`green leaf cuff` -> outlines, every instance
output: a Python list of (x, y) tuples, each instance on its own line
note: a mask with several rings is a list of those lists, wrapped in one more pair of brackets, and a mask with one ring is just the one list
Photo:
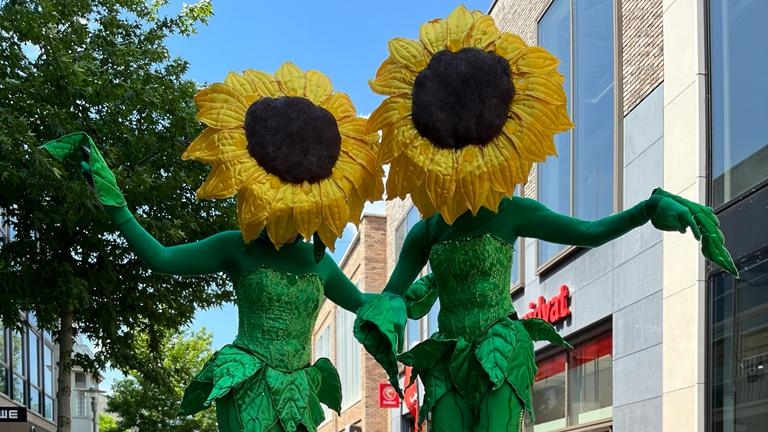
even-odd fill
[(91, 180), (97, 198), (103, 205), (108, 206), (122, 207), (127, 204), (118, 186), (114, 175), (105, 162), (103, 157), (89, 135), (82, 132), (75, 132), (44, 144), (41, 147), (57, 159), (62, 160), (71, 160), (81, 165), (85, 175)]

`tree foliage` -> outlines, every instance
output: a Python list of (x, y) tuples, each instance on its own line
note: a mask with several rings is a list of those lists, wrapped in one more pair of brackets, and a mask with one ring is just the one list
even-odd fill
[[(15, 233), (10, 242), (0, 248), (0, 313), (6, 325), (18, 324), (21, 311), (35, 311), (40, 327), (54, 331), (62, 350), (60, 371), (69, 371), (71, 339), (78, 332), (95, 342), (100, 348), (94, 361), (83, 366), (102, 368), (109, 362), (115, 367), (153, 374), (132, 350), (140, 335), (148, 334), (147, 345), (157, 348), (166, 333), (190, 321), (197, 307), (208, 307), (230, 299), (221, 276), (179, 278), (151, 273), (130, 251), (92, 195), (75, 166), (56, 162), (37, 148), (42, 143), (73, 131), (87, 131), (101, 148), (139, 222), (165, 245), (193, 241), (235, 226), (234, 210), (229, 202), (197, 201), (193, 192), (206, 176), (206, 166), (180, 160), (180, 154), (200, 131), (193, 102), (197, 84), (184, 78), (188, 65), (184, 60), (171, 56), (166, 46), (168, 36), (190, 34), (211, 15), (211, 2), (203, 0), (168, 15), (167, 0), (0, 0), (0, 133), (0, 207)], [(70, 381), (59, 375), (59, 430), (67, 430), (68, 394), (60, 392)]]
[(160, 381), (147, 379), (143, 374), (132, 372), (114, 384), (112, 396), (108, 403), (108, 411), (117, 415), (119, 419), (113, 427), (101, 431), (104, 432), (120, 432), (134, 428), (140, 432), (217, 432), (215, 409), (204, 410), (194, 416), (182, 417), (177, 416), (185, 387), (203, 366), (212, 353), (211, 347), (212, 335), (203, 329), (195, 333), (183, 332), (163, 338), (159, 357), (149, 350), (144, 342), (135, 347), (137, 354), (166, 378)]

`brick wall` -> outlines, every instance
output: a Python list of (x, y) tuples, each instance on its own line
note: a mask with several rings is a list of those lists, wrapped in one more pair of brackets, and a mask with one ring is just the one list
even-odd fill
[(663, 81), (663, 30), (662, 19), (663, 9), (662, 0), (632, 0), (622, 2), (622, 9), (623, 75), (623, 112), (625, 116), (655, 88)]
[[(386, 266), (387, 260), (387, 217), (374, 215), (364, 215), (355, 238), (350, 245), (340, 265), (345, 274), (365, 292), (380, 292), (384, 287), (388, 274)], [(338, 432), (348, 424), (360, 425), (365, 432), (386, 432), (390, 431), (389, 420), (389, 411), (378, 407), (378, 383), (387, 381), (385, 372), (361, 346), (360, 351), (361, 360), (362, 386), (360, 400), (342, 411), (340, 416), (332, 413), (330, 418), (317, 430), (321, 432)], [(331, 325), (331, 359), (336, 365), (336, 337), (337, 331), (335, 321), (337, 306), (326, 300), (321, 309), (315, 328), (313, 339), (313, 349), (314, 343), (326, 326)]]

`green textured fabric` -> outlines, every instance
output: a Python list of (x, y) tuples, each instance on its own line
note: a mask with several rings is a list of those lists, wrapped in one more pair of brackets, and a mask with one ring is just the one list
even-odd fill
[(104, 205), (120, 207), (127, 204), (118, 186), (114, 175), (105, 162), (103, 157), (91, 138), (86, 134), (79, 131), (45, 143), (41, 147), (60, 160), (69, 159), (79, 164), (84, 163), (84, 173), (93, 187), (98, 200)]
[(396, 359), (397, 353), (402, 350), (406, 317), (406, 307), (402, 297), (390, 294), (383, 293), (373, 297), (357, 311), (357, 315), (353, 329), (355, 337), (384, 369), (387, 373), (391, 383), (402, 399), (403, 395), (399, 383), (399, 370)]
[(431, 273), (415, 281), (403, 296), (406, 304), (408, 318), (416, 320), (428, 314), (431, 309), (434, 305), (438, 297), (438, 292), (433, 281), (433, 274)]
[(312, 273), (300, 275), (288, 273), (268, 267), (263, 267), (244, 275), (235, 286), (236, 300), (239, 312), (238, 335), (233, 344), (247, 348), (257, 353), (269, 364), (285, 370), (293, 370), (308, 364), (311, 359), (311, 336), (318, 313), (324, 299), (322, 281), (317, 275)]

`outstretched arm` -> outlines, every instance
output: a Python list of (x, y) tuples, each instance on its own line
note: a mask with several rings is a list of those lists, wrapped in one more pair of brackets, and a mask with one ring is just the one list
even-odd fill
[(225, 231), (196, 242), (169, 247), (164, 246), (160, 243), (140, 225), (126, 207), (104, 206), (107, 212), (135, 253), (155, 272), (178, 275), (196, 275), (223, 272), (231, 272), (231, 253), (240, 249), (244, 246), (239, 231)]
[(228, 266), (232, 253), (242, 247), (242, 241), (239, 233), (235, 231), (220, 233), (198, 242), (172, 247), (164, 247), (139, 224), (127, 208), (125, 200), (118, 186), (114, 175), (110, 170), (92, 139), (86, 133), (76, 132), (46, 143), (41, 147), (59, 160), (71, 160), (79, 165), (83, 174), (95, 193), (97, 198), (138, 256), (155, 271), (179, 275), (207, 274), (230, 270)]
[[(516, 236), (533, 238), (561, 244), (590, 247), (596, 247), (608, 242), (649, 221), (657, 211), (661, 199), (651, 198), (629, 209), (595, 221), (586, 221), (566, 216), (552, 211), (537, 201), (526, 198), (516, 197), (509, 201), (508, 213), (513, 216), (512, 223)], [(692, 217), (689, 222), (681, 220), (681, 224), (675, 229), (680, 229), (684, 232), (688, 222), (695, 228)]]

